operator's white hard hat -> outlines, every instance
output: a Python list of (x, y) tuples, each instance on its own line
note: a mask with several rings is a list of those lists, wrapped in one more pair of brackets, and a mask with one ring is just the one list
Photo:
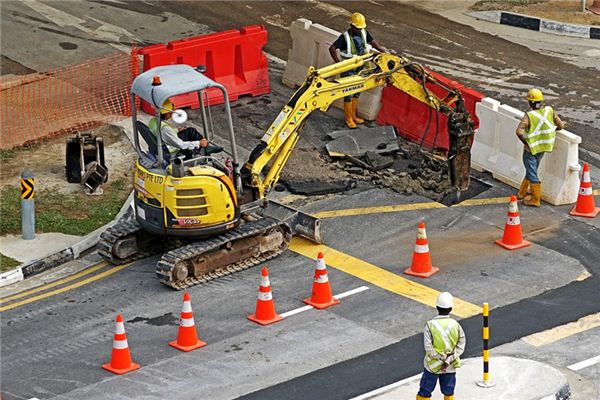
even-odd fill
[(453, 306), (453, 296), (448, 292), (442, 292), (438, 297), (436, 302), (436, 306), (442, 308), (446, 309), (454, 307)]

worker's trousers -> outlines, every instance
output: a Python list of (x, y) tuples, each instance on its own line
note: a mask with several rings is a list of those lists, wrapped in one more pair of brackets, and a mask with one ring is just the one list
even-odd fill
[(541, 152), (533, 156), (529, 151), (523, 150), (523, 161), (525, 168), (526, 173), (524, 177), (530, 181), (530, 183), (536, 184), (541, 182), (538, 176), (538, 171), (544, 152)]
[[(357, 68), (357, 69), (349, 71), (344, 72), (340, 74), (341, 77), (345, 77), (352, 76), (358, 74), (361, 70), (363, 68)], [(344, 98), (344, 102), (351, 102), (353, 97), (355, 98), (359, 98), (360, 97), (360, 93), (355, 93), (354, 95), (346, 96)]]
[(430, 398), (436, 386), (438, 378), (440, 382), (441, 392), (446, 396), (450, 396), (454, 395), (454, 391), (456, 382), (456, 374), (454, 373), (435, 374), (431, 372), (426, 369), (425, 368), (420, 381), (420, 388), (418, 394), (420, 397)]

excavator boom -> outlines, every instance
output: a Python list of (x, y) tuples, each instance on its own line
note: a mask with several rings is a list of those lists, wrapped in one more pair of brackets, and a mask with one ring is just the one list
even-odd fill
[[(469, 184), (470, 168), (470, 148), (473, 131), (473, 126), (459, 91), (444, 87), (450, 94), (442, 100), (427, 89), (427, 83), (442, 85), (421, 66), (403, 57), (384, 53), (359, 56), (318, 69), (310, 68), (306, 80), (280, 112), (251, 154), (242, 171), (244, 185), (252, 190), (255, 199), (264, 198), (277, 182), (281, 172), (297, 141), (306, 118), (315, 110), (326, 111), (335, 100), (371, 89), (389, 84), (448, 117), (449, 121), (450, 149), (447, 155), (452, 183), (458, 190), (466, 190)], [(360, 69), (358, 74), (341, 78), (336, 78), (340, 73)]]

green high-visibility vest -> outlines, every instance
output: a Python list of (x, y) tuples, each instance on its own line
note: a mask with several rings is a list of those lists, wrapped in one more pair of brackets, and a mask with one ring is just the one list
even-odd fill
[[(148, 123), (148, 127), (152, 134), (157, 138), (158, 136), (157, 122), (157, 118), (153, 116)], [(178, 149), (175, 147), (171, 146), (164, 142), (164, 139), (162, 142), (167, 148), (170, 154), (172, 154), (177, 153)], [(170, 126), (166, 121), (162, 120), (161, 121), (161, 128), (165, 126), (170, 127)]]
[(546, 106), (538, 110), (532, 110), (527, 113), (530, 122), (528, 131), (525, 133), (524, 137), (533, 155), (543, 152), (549, 152), (553, 151), (555, 140), (556, 125), (554, 123), (554, 113), (553, 108), (549, 106)]
[[(453, 353), (459, 339), (459, 326), (458, 322), (449, 317), (447, 318), (438, 318), (428, 321), (427, 324), (428, 328), (432, 335), (434, 349), (435, 349), (438, 354), (447, 355)], [(425, 361), (431, 372), (435, 373), (440, 372), (443, 362), (432, 357), (428, 354), (426, 354)], [(453, 367), (458, 368), (460, 365), (460, 359), (456, 358), (452, 363)]]
[[(363, 55), (358, 53), (356, 46), (351, 36), (347, 30), (343, 35), (346, 43), (346, 47), (345, 51), (340, 51), (343, 58), (348, 59), (353, 57), (357, 55)], [(361, 29), (360, 31), (364, 46), (364, 54), (370, 52), (371, 46), (367, 42), (367, 34), (366, 29)]]

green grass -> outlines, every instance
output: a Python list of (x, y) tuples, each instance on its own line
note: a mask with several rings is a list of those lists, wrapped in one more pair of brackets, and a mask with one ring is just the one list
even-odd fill
[(22, 263), (18, 261), (11, 258), (0, 253), (0, 272), (4, 272), (14, 268), (17, 266), (21, 264)]
[[(40, 233), (47, 232), (57, 232), (74, 235), (85, 235), (112, 220), (118, 213), (129, 193), (125, 179), (120, 179), (104, 187), (104, 194), (100, 196), (88, 196), (83, 193), (67, 194), (58, 193), (48, 190), (36, 191), (35, 203), (36, 215), (36, 232)], [(17, 234), (21, 233), (20, 206), (21, 201), (19, 189), (15, 187), (4, 188), (0, 195), (0, 235)]]
[(512, 9), (512, 7), (519, 6), (526, 6), (534, 4), (541, 3), (548, 0), (481, 0), (474, 4), (471, 8), (472, 10), (483, 11), (496, 10), (507, 11)]

